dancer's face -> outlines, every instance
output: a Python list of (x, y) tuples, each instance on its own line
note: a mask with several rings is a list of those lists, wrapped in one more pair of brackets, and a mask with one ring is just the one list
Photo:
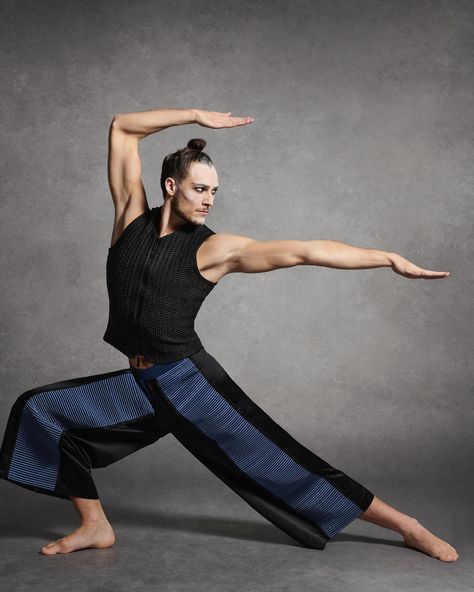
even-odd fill
[(215, 195), (218, 189), (218, 176), (215, 167), (199, 162), (193, 162), (190, 166), (187, 177), (178, 185), (171, 178), (169, 185), (167, 180), (168, 191), (172, 194), (171, 205), (172, 210), (180, 217), (195, 224), (205, 224), (207, 216), (204, 211), (208, 212), (214, 203)]

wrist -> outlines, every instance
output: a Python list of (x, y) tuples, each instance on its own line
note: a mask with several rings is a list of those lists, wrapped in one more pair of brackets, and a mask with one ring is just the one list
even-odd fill
[(393, 252), (386, 252), (387, 262), (387, 266), (392, 267), (396, 260), (399, 256), (397, 253)]
[(197, 114), (197, 110), (195, 109), (189, 109), (190, 123), (197, 123), (198, 121)]

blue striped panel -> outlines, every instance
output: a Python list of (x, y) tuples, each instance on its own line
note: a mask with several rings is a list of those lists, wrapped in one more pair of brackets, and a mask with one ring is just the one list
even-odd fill
[(54, 491), (58, 475), (60, 456), (58, 444), (63, 431), (73, 428), (91, 428), (108, 426), (142, 417), (154, 413), (154, 409), (130, 371), (126, 370), (121, 374), (76, 386), (46, 391), (31, 396), (24, 406), (8, 474), (10, 479)]
[(220, 447), (241, 470), (273, 494), (317, 524), (331, 538), (361, 514), (362, 510), (324, 478), (305, 469), (248, 421), (214, 388), (191, 360), (187, 358), (175, 367), (154, 379), (177, 411), (194, 424), (206, 435), (214, 440)]

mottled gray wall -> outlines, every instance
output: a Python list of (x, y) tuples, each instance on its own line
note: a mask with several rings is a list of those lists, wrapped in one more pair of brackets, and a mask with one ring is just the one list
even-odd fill
[[(108, 126), (114, 113), (165, 107), (194, 107), (254, 116), (253, 125), (216, 131), (195, 125), (170, 128), (140, 143), (144, 182), (151, 206), (160, 203), (159, 176), (163, 157), (197, 135), (205, 138), (218, 170), (221, 188), (207, 224), (217, 232), (231, 232), (259, 239), (333, 239), (359, 246), (395, 251), (424, 268), (451, 271), (450, 278), (429, 281), (404, 279), (387, 268), (349, 271), (303, 266), (256, 275), (227, 275), (208, 298), (195, 323), (204, 345), (244, 390), (299, 441), (407, 513), (423, 514), (424, 502), (447, 513), (453, 531), (467, 521), (466, 512), (457, 509), (472, 496), (473, 296), (473, 3), (465, 1), (198, 2), (2, 2), (1, 36), (2, 140), (1, 179), (1, 362), (2, 388), (1, 425), (5, 425), (10, 407), (23, 391), (55, 381), (126, 368), (127, 358), (102, 341), (108, 310), (104, 267), (112, 229), (113, 207), (106, 176)], [(106, 502), (123, 495), (153, 498), (182, 479), (198, 496), (200, 478), (213, 490), (219, 487), (214, 477), (174, 440), (169, 437), (93, 475)], [(15, 486), (1, 482), (1, 496)]]

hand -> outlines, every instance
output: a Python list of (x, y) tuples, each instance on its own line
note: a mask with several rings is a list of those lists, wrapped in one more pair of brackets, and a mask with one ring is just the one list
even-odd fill
[(214, 112), (196, 109), (194, 109), (195, 117), (195, 122), (204, 127), (215, 128), (224, 128), (245, 125), (253, 122), (253, 117), (238, 117), (230, 116), (231, 112)]
[(393, 258), (391, 268), (398, 274), (411, 279), (415, 279), (419, 278), (426, 279), (435, 279), (449, 276), (450, 272), (438, 271), (432, 271), (425, 269), (419, 267), (399, 255), (395, 255)]

